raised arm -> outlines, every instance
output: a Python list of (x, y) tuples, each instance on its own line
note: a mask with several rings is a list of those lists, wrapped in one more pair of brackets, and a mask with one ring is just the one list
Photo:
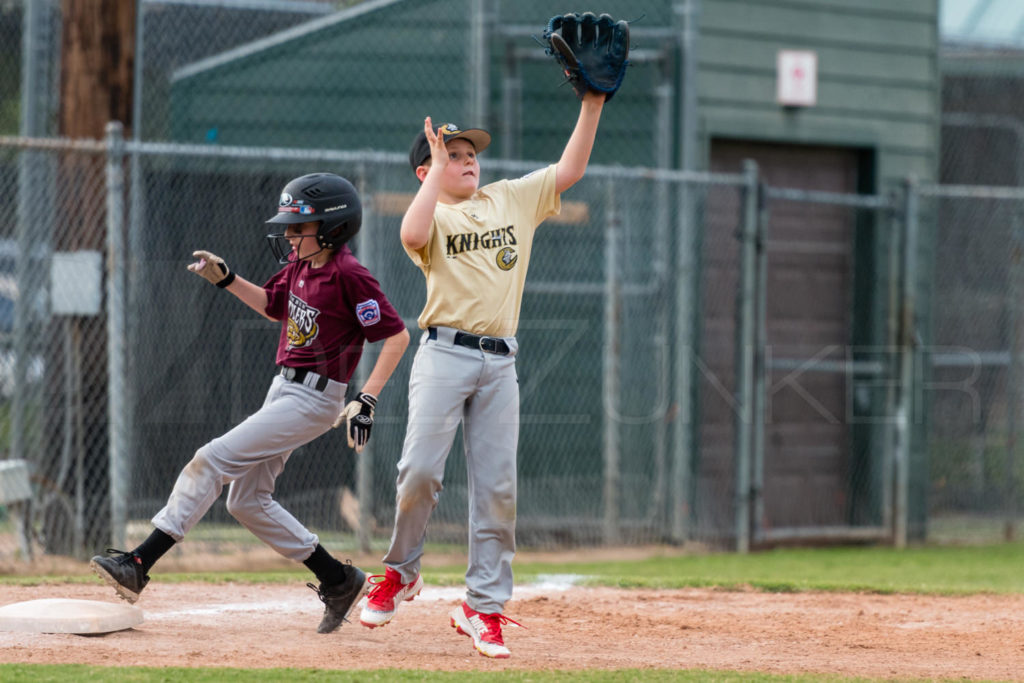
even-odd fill
[(556, 191), (560, 194), (571, 187), (582, 178), (588, 165), (606, 95), (588, 91), (583, 97), (579, 117), (575, 127), (557, 165), (556, 172)]
[(425, 246), (429, 240), (430, 229), (441, 188), (441, 178), (448, 161), (448, 155), (442, 136), (433, 130), (430, 116), (424, 120), (424, 130), (431, 149), (431, 163), (426, 170), (417, 169), (417, 175), (421, 181), (421, 185), (405, 214), (401, 223), (400, 235), (402, 242), (411, 249), (418, 250)]

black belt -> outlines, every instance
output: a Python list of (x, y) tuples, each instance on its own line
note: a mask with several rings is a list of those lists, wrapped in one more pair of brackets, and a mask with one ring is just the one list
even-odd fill
[[(459, 331), (456, 331), (454, 338), (454, 343), (468, 348), (480, 350), (489, 353), (499, 355), (507, 355), (511, 352), (508, 344), (501, 338), (476, 335)], [(428, 327), (428, 338), (432, 340), (437, 340), (437, 329), (434, 327)]]
[(330, 381), (328, 377), (314, 373), (307, 369), (295, 368), (284, 366), (278, 366), (279, 374), (287, 380), (303, 384), (308, 375), (312, 375), (317, 378), (314, 388), (318, 391), (323, 392), (327, 387)]

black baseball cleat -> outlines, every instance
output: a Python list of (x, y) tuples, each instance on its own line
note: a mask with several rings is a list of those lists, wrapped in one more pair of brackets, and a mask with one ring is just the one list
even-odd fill
[(344, 565), (345, 575), (345, 580), (339, 583), (328, 585), (320, 584), (319, 587), (311, 583), (307, 583), (308, 587), (316, 591), (319, 598), (325, 605), (324, 614), (316, 632), (323, 634), (330, 633), (339, 627), (342, 622), (347, 622), (350, 614), (358, 602), (366, 593), (369, 586), (366, 573), (348, 563)]
[(141, 559), (136, 553), (107, 548), (106, 552), (110, 557), (99, 555), (93, 557), (90, 562), (90, 566), (98, 576), (115, 589), (120, 597), (130, 603), (135, 603), (139, 598), (141, 592), (149, 582), (150, 578), (143, 570)]

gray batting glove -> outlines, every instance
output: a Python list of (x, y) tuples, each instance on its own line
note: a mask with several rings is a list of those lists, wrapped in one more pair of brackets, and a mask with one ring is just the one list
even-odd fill
[(234, 281), (235, 275), (227, 266), (223, 259), (205, 250), (198, 250), (193, 252), (193, 257), (200, 260), (187, 266), (189, 270), (201, 276), (211, 283), (221, 288), (225, 288)]
[(370, 394), (363, 392), (354, 400), (348, 403), (333, 424), (336, 429), (344, 422), (346, 427), (348, 446), (354, 449), (356, 453), (360, 453), (369, 439), (373, 423), (374, 414), (377, 398)]

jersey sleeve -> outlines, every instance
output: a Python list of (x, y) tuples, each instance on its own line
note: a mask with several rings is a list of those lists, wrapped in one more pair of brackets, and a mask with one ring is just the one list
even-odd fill
[(436, 232), (436, 217), (432, 219), (427, 243), (419, 249), (414, 249), (402, 242), (402, 246), (406, 253), (416, 266), (422, 268), (430, 266), (430, 251)]
[(508, 181), (509, 185), (508, 190), (512, 201), (517, 205), (523, 207), (532, 207), (534, 213), (532, 217), (534, 225), (538, 225), (547, 218), (560, 212), (561, 207), (560, 196), (556, 191), (556, 165), (550, 165), (519, 178)]
[(360, 326), (366, 340), (372, 343), (393, 336), (405, 329), (405, 324), (381, 289), (379, 283), (365, 267), (353, 260), (351, 267), (346, 269), (344, 280), (345, 298)]
[(276, 320), (283, 320), (288, 316), (289, 286), (288, 272), (291, 266), (286, 266), (269, 278), (263, 287), (267, 296), (267, 304), (265, 310), (266, 314)]

